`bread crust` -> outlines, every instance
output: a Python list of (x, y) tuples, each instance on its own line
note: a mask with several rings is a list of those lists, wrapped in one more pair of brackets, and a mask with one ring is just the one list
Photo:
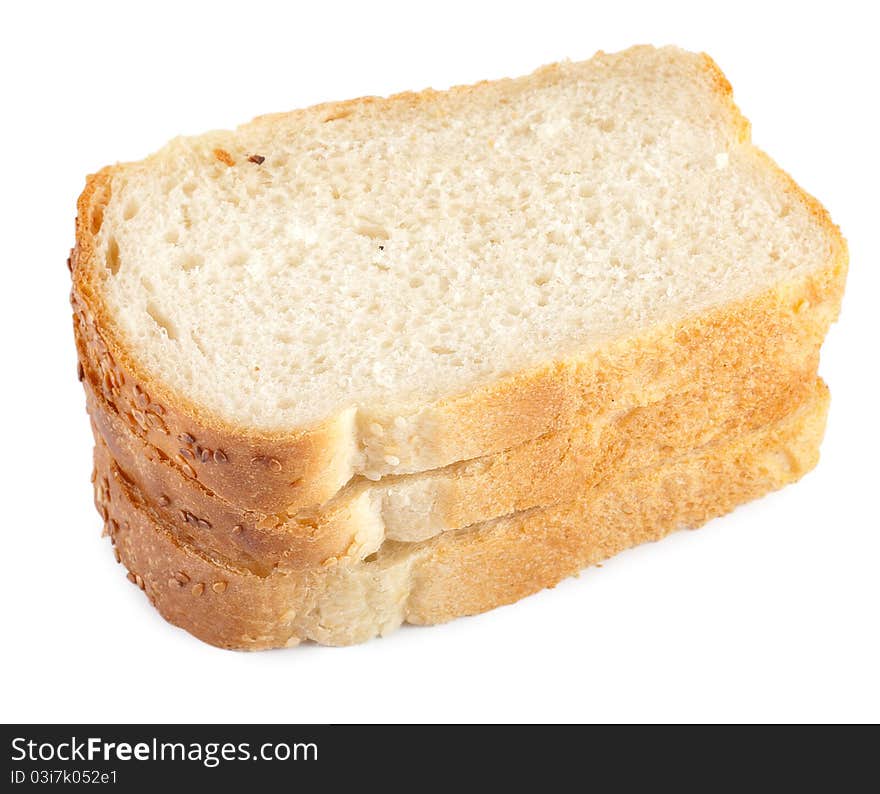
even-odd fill
[(106, 443), (118, 467), (177, 535), (217, 557), (263, 576), (275, 568), (289, 570), (356, 562), (375, 552), (385, 540), (421, 541), (440, 533), (493, 519), (514, 512), (564, 501), (622, 470), (656, 464), (715, 439), (740, 434), (779, 419), (812, 390), (818, 363), (818, 342), (794, 372), (782, 372), (779, 367), (792, 363), (771, 357), (756, 361), (746, 373), (717, 368), (703, 384), (650, 405), (621, 412), (603, 425), (581, 424), (528, 441), (510, 450), (427, 473), (390, 478), (377, 483), (362, 480), (350, 484), (320, 510), (293, 516), (245, 511), (221, 499), (184, 474), (134, 434), (87, 385), (87, 403), (96, 440)]
[[(548, 363), (428, 404), (415, 405), (398, 416), (378, 415), (353, 406), (313, 426), (266, 431), (236, 425), (157, 380), (132, 356), (103, 299), (101, 284), (105, 269), (95, 253), (95, 243), (112, 190), (113, 179), (125, 166), (112, 166), (90, 177), (79, 200), (72, 268), (75, 327), (86, 377), (125, 421), (140, 432), (157, 451), (187, 467), (201, 483), (227, 501), (263, 513), (288, 512), (324, 504), (356, 474), (393, 475), (436, 469), (457, 461), (493, 454), (572, 425), (575, 420), (601, 421), (612, 412), (653, 402), (699, 379), (704, 369), (716, 366), (740, 367), (752, 348), (771, 340), (797, 348), (797, 325), (785, 321), (808, 306), (826, 307), (818, 328), (825, 328), (837, 315), (847, 267), (846, 243), (822, 206), (802, 190), (762, 152), (754, 150), (764, 169), (781, 176), (792, 200), (806, 205), (827, 234), (829, 249), (825, 268), (801, 279), (782, 280), (776, 288), (734, 305), (726, 305), (679, 323), (653, 328), (635, 337), (612, 341), (562, 361)], [(435, 91), (384, 98), (367, 98), (313, 108), (302, 113), (336, 114), (365, 108), (382, 114), (435, 102)], [(712, 60), (705, 55), (703, 64), (720, 107), (729, 115), (737, 140), (748, 141), (749, 125), (732, 102), (730, 86)], [(540, 80), (554, 80), (556, 66), (539, 71)], [(379, 437), (368, 431), (376, 423), (385, 431)], [(386, 444), (394, 444), (394, 456), (386, 455)], [(464, 98), (472, 87), (454, 89)], [(270, 117), (252, 123), (272, 124)]]
[(608, 479), (572, 502), (526, 511), (470, 528), (449, 532), (418, 544), (386, 542), (373, 560), (354, 567), (274, 573), (264, 577), (221, 563), (181, 540), (152, 514), (132, 483), (125, 480), (102, 442), (95, 447), (95, 498), (119, 560), (128, 568), (130, 580), (140, 587), (165, 618), (207, 642), (226, 648), (253, 649), (280, 647), (306, 640), (335, 645), (352, 644), (394, 629), (403, 622), (431, 624), (485, 611), (520, 599), (634, 545), (659, 538), (679, 528), (694, 527), (800, 477), (816, 464), (828, 405), (827, 388), (818, 380), (808, 398), (783, 419), (738, 438), (709, 444), (662, 465), (626, 472)]

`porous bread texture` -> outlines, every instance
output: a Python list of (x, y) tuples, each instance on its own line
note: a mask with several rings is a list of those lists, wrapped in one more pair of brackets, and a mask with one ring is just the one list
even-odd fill
[(293, 645), (305, 639), (332, 645), (352, 644), (393, 630), (403, 622), (430, 624), (481, 612), (520, 599), (636, 544), (660, 538), (674, 530), (695, 527), (741, 504), (798, 479), (816, 464), (828, 405), (827, 389), (817, 380), (812, 395), (785, 418), (742, 437), (707, 445), (663, 466), (621, 473), (570, 503), (527, 511), (472, 528), (445, 533), (422, 543), (386, 543), (373, 560), (354, 567), (260, 577), (216, 564), (196, 549), (182, 542), (145, 511), (136, 491), (120, 475), (102, 443), (96, 446), (95, 498), (119, 560), (129, 569), (129, 579), (141, 588), (165, 618), (207, 642), (226, 648), (258, 649)]
[[(686, 391), (647, 406), (621, 411), (602, 424), (579, 423), (564, 431), (548, 434), (503, 452), (424, 473), (385, 478), (376, 484), (362, 478), (350, 484), (319, 510), (294, 514), (262, 514), (243, 510), (220, 499), (146, 444), (85, 384), (96, 441), (106, 443), (120, 471), (139, 490), (146, 506), (178, 536), (222, 562), (265, 576), (275, 568), (298, 570), (316, 565), (357, 564), (387, 540), (420, 541), (437, 534), (526, 509), (567, 500), (618, 471), (660, 463), (713, 440), (739, 434), (781, 418), (814, 388), (820, 339), (803, 350), (804, 360), (795, 362), (787, 355), (755, 359), (751, 368), (737, 371), (719, 367)], [(790, 372), (780, 369), (798, 363)]]
[(715, 102), (716, 85), (702, 58), (675, 51), (642, 50), (623, 57), (603, 57), (581, 64), (562, 64), (531, 77), (391, 104), (363, 102), (258, 120), (237, 130), (175, 140), (155, 155), (114, 175), (96, 253), (107, 261), (105, 301), (141, 361), (163, 381), (243, 425), (273, 429), (306, 425), (357, 404), (370, 411), (431, 400), (618, 336), (748, 294), (787, 273), (804, 274), (824, 265), (831, 246), (814, 246), (820, 229), (805, 207), (791, 204), (780, 183), (739, 138), (743, 130), (731, 110)]
[[(318, 504), (357, 473), (373, 477), (424, 470), (504, 449), (568, 423), (582, 383), (608, 363), (615, 368), (663, 335), (715, 308), (767, 299), (802, 307), (816, 290), (841, 289), (847, 260), (844, 243), (822, 209), (748, 142), (748, 125), (730, 100), (730, 88), (709, 58), (672, 49), (636, 48), (620, 54), (545, 68), (528, 77), (436, 93), (361, 100), (259, 119), (237, 130), (178, 140), (144, 162), (115, 167), (95, 177), (81, 200), (73, 288), (86, 324), (93, 323), (117, 366), (175, 420), (179, 434), (208, 437), (207, 448), (251, 452), (234, 477), (252, 483), (252, 507)], [(631, 376), (650, 383), (647, 368)]]

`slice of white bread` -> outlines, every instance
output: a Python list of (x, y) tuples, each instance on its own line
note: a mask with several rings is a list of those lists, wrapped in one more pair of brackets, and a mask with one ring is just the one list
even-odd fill
[(355, 566), (261, 576), (220, 564), (183, 541), (160, 520), (116, 468), (102, 441), (95, 446), (95, 496), (118, 559), (129, 569), (129, 579), (140, 587), (166, 619), (208, 642), (227, 648), (256, 649), (291, 645), (303, 640), (336, 645), (355, 643), (392, 630), (404, 622), (427, 624), (481, 612), (522, 598), (636, 544), (660, 538), (674, 530), (695, 526), (797, 479), (817, 463), (829, 397), (822, 381), (816, 381), (811, 394), (784, 418), (739, 437), (711, 443), (666, 464), (617, 474), (568, 503), (527, 511), (471, 528), (442, 534), (421, 543), (386, 542), (371, 559)]
[(554, 432), (493, 455), (458, 463), (430, 472), (385, 478), (377, 483), (358, 478), (318, 511), (267, 515), (243, 510), (217, 497), (144, 442), (86, 386), (96, 442), (105, 442), (122, 474), (179, 536), (213, 557), (263, 576), (275, 568), (294, 570), (340, 563), (353, 564), (377, 551), (385, 540), (412, 542), (523, 510), (570, 500), (580, 492), (624, 470), (658, 464), (713, 440), (741, 434), (783, 417), (814, 388), (818, 358), (818, 348), (794, 371), (782, 372), (773, 356), (745, 372), (721, 369), (691, 389), (647, 406), (621, 411), (604, 425), (577, 423), (564, 431)]
[(236, 130), (177, 140), (143, 162), (110, 167), (91, 178), (79, 202), (72, 295), (85, 372), (109, 404), (155, 447), (232, 505), (271, 513), (323, 504), (352, 478), (423, 471), (498, 452), (578, 422), (600, 423), (621, 410), (653, 402), (699, 381), (711, 367), (732, 366), (777, 328), (776, 318), (824, 306), (824, 324), (836, 315), (846, 270), (846, 245), (823, 209), (749, 141), (749, 127), (733, 103), (729, 85), (709, 57), (668, 49), (642, 48), (544, 68), (529, 77), (437, 92), (358, 100), (258, 119)]

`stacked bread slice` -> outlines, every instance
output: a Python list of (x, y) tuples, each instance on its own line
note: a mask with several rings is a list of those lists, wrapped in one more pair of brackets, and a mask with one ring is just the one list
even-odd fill
[(798, 478), (816, 463), (829, 395), (817, 375), (820, 345), (839, 309), (847, 263), (845, 243), (823, 209), (755, 147), (722, 75), (705, 55), (644, 47), (545, 68), (528, 77), (459, 89), (333, 104), (259, 119), (236, 130), (177, 140), (143, 162), (111, 167), (90, 178), (79, 204), (72, 298), (78, 355), (95, 437), (95, 498), (120, 562), (166, 618), (210, 643), (232, 648), (270, 648), (311, 640), (328, 644), (357, 643), (406, 623), (433, 623), (507, 604), (637, 543), (694, 526)]

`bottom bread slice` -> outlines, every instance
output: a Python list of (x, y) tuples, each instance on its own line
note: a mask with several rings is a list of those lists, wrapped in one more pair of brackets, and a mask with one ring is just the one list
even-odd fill
[(636, 544), (658, 539), (675, 530), (694, 527), (797, 479), (816, 464), (828, 406), (827, 388), (818, 380), (811, 394), (782, 419), (739, 437), (716, 441), (662, 465), (617, 474), (568, 503), (529, 510), (469, 528), (448, 532), (421, 543), (386, 542), (374, 556), (355, 566), (338, 565), (293, 573), (275, 572), (265, 576), (223, 565), (181, 541), (169, 528), (155, 521), (137, 492), (115, 466), (105, 446), (96, 445), (95, 499), (120, 560), (129, 570), (129, 579), (141, 588), (165, 618), (207, 642), (226, 648), (259, 649), (292, 645), (306, 639), (329, 645), (353, 644), (388, 632), (403, 623), (432, 624), (493, 609), (558, 583), (562, 579)]

